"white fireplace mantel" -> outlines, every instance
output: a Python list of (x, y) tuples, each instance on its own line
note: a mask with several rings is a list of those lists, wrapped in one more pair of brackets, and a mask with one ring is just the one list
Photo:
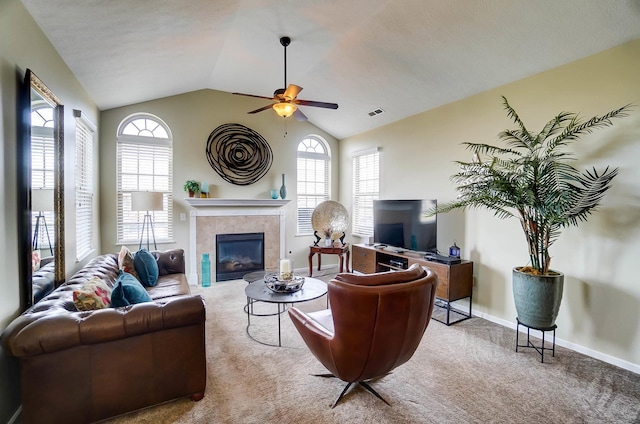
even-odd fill
[(193, 207), (268, 207), (280, 207), (284, 206), (290, 202), (290, 200), (279, 199), (239, 199), (217, 198), (202, 198), (190, 197), (184, 199)]

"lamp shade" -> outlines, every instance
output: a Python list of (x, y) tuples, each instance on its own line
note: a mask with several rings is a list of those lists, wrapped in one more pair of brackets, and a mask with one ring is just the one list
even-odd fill
[(163, 210), (163, 192), (136, 191), (131, 193), (131, 200), (132, 198), (131, 209), (133, 211), (159, 211)]
[(53, 199), (53, 189), (33, 189), (31, 193), (32, 211), (53, 211), (54, 202)]
[(286, 118), (290, 116), (297, 110), (297, 106), (295, 104), (286, 102), (281, 102), (277, 103), (275, 103), (272, 107), (276, 113), (280, 116), (284, 118)]

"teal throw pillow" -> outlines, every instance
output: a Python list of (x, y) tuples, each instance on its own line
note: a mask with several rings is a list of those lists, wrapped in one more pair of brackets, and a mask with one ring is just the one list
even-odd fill
[(150, 296), (140, 282), (132, 275), (121, 270), (120, 273), (113, 288), (111, 295), (111, 307), (116, 307), (127, 306), (140, 303), (153, 301)]
[(159, 269), (156, 261), (153, 255), (148, 250), (143, 248), (134, 254), (134, 266), (139, 279), (144, 286), (151, 287), (156, 285), (159, 275)]

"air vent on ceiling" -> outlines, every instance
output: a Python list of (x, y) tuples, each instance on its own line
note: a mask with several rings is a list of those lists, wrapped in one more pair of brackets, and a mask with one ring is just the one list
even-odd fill
[(385, 111), (381, 108), (376, 108), (376, 109), (368, 113), (369, 116), (373, 116), (372, 117), (383, 113)]

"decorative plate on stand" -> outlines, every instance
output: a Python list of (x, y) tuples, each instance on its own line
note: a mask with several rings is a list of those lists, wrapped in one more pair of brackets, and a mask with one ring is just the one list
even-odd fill
[(264, 278), (265, 285), (272, 291), (278, 293), (292, 293), (297, 291), (301, 289), (305, 281), (304, 277), (295, 276), (290, 280), (280, 280), (276, 273), (267, 273)]
[(311, 220), (313, 229), (317, 232), (319, 237), (329, 238), (334, 241), (343, 237), (349, 225), (349, 215), (346, 209), (343, 205), (335, 201), (329, 200), (321, 203), (313, 210)]

